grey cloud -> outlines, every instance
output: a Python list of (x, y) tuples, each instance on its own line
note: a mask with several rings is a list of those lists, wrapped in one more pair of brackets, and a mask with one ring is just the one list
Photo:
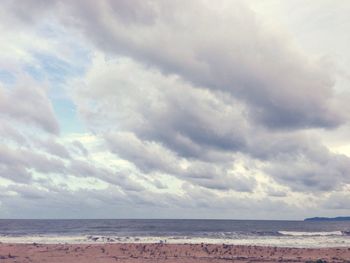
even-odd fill
[(0, 197), (4, 199), (7, 198), (11, 198), (11, 197), (13, 194), (13, 192), (9, 191), (7, 187), (1, 186), (0, 187)]
[(44, 199), (47, 197), (48, 191), (29, 185), (10, 185), (7, 189), (20, 195), (21, 197), (31, 199)]
[[(94, 189), (88, 190), (81, 189), (73, 191), (59, 187), (55, 187), (56, 191), (52, 191), (50, 186), (44, 185), (39, 186), (27, 185), (13, 185), (1, 190), (7, 193), (6, 197), (2, 197), (2, 205), (0, 209), (17, 218), (64, 218), (101, 218), (102, 215), (114, 218), (141, 217), (146, 213), (156, 217), (175, 218), (196, 218), (201, 217), (208, 218), (213, 217), (213, 212), (218, 213), (215, 217), (226, 218), (244, 218), (251, 209), (257, 211), (254, 218), (272, 218), (284, 211), (284, 218), (288, 218), (289, 212), (294, 210), (292, 207), (281, 201), (274, 201), (268, 198), (258, 199), (249, 197), (233, 196), (220, 196), (211, 190), (203, 188), (199, 188), (190, 184), (184, 187), (185, 193), (184, 195), (166, 193), (142, 192), (137, 191), (125, 193), (121, 191), (118, 187), (112, 186), (100, 190)], [(45, 211), (44, 215), (41, 211)]]
[(61, 158), (66, 159), (70, 159), (71, 157), (69, 152), (64, 145), (60, 144), (51, 138), (50, 139), (44, 140), (38, 140), (36, 141), (36, 145), (46, 150), (46, 152)]
[[(344, 155), (332, 152), (315, 138), (302, 134), (292, 134), (263, 135), (253, 140), (251, 154), (266, 162), (264, 170), (275, 179), (295, 191), (306, 191), (310, 190), (317, 191), (328, 191), (337, 189), (345, 184), (350, 183), (348, 176), (350, 172), (350, 158)], [(254, 144), (255, 140), (258, 143)]]
[(104, 173), (106, 172), (105, 169), (98, 170), (95, 166), (92, 165), (87, 162), (78, 160), (73, 160), (70, 165), (70, 169), (73, 173), (74, 174), (84, 177), (89, 177), (89, 176), (93, 177), (99, 174), (100, 173)]
[[(135, 0), (130, 1), (119, 1), (115, 2), (115, 1), (110, 2), (110, 6), (113, 13), (118, 17), (119, 21), (124, 22), (126, 25), (131, 24), (141, 24), (139, 25), (148, 24), (155, 24), (155, 15), (157, 11), (157, 5), (151, 1)], [(135, 8), (136, 5), (139, 8)]]
[[(272, 32), (240, 1), (212, 4), (202, 1), (185, 2), (171, 1), (89, 1), (58, 2), (28, 1), (21, 6), (11, 5), (11, 11), (26, 23), (37, 22), (50, 12), (68, 28), (73, 28), (97, 45), (109, 58), (99, 60), (81, 80), (69, 83), (73, 93), (73, 99), (90, 130), (104, 138), (108, 149), (119, 157), (132, 163), (136, 169), (131, 171), (96, 165), (83, 144), (77, 142), (65, 149), (52, 139), (42, 143), (41, 149), (60, 158), (53, 158), (23, 149), (13, 150), (0, 146), (0, 176), (21, 183), (31, 183), (31, 171), (98, 178), (110, 185), (107, 189), (70, 191), (69, 187), (57, 186), (43, 191), (44, 181), (34, 181), (42, 187), (10, 188), (19, 194), (15, 199), (6, 201), (4, 206), (14, 209), (30, 207), (24, 213), (32, 214), (39, 203), (53, 215), (60, 216), (59, 211), (66, 211), (70, 215), (91, 217), (91, 208), (103, 215), (128, 208), (129, 214), (138, 215), (151, 211), (178, 216), (180, 211), (193, 215), (212, 215), (212, 211), (221, 211), (223, 217), (240, 217), (237, 211), (246, 215), (251, 211), (261, 211), (259, 215), (268, 217), (290, 211), (301, 211), (283, 202), (289, 197), (289, 192), (309, 192), (317, 197), (322, 192), (338, 191), (349, 184), (349, 157), (332, 152), (311, 136), (318, 132), (309, 128), (334, 128), (345, 122), (347, 108), (334, 93), (332, 75), (321, 64), (302, 53), (289, 37), (280, 32)], [(14, 89), (0, 88), (0, 116), (9, 121), (32, 125), (52, 134), (58, 134), (59, 128), (45, 90), (31, 80), (28, 84), (19, 83)], [(261, 190), (270, 197), (252, 197), (259, 183), (257, 178), (230, 170), (242, 156), (251, 162), (251, 169), (255, 169), (255, 162), (262, 165), (257, 169), (283, 189), (290, 188), (286, 192), (269, 186)], [(183, 194), (155, 193), (144, 187), (133, 176), (139, 172), (161, 191), (165, 186), (155, 179), (159, 173), (174, 176), (183, 182)], [(0, 133), (21, 144), (21, 134), (0, 125)], [(334, 198), (334, 206), (328, 205), (329, 209), (348, 208), (339, 197)], [(21, 104), (17, 104), (20, 97), (28, 98)], [(48, 198), (41, 198), (40, 190)], [(77, 156), (79, 160), (69, 159)]]
[[(157, 142), (147, 141), (143, 141), (136, 137), (135, 134), (122, 132), (108, 136), (107, 143), (111, 150), (120, 157), (127, 160), (136, 165), (136, 167), (147, 173), (158, 172), (170, 174), (207, 188), (223, 190), (229, 190), (231, 189), (242, 192), (250, 192), (255, 187), (256, 183), (254, 179), (229, 172), (229, 168), (232, 167), (233, 162), (232, 160), (227, 163), (210, 163), (199, 161), (192, 161), (190, 162), (180, 158), (176, 153), (170, 151)], [(188, 162), (187, 168), (182, 166), (181, 162)]]
[[(128, 160), (144, 172), (165, 172), (208, 188), (225, 189), (234, 189), (240, 191), (252, 191), (257, 183), (251, 178), (239, 179), (232, 174), (228, 175), (225, 167), (234, 165), (235, 159), (234, 154), (238, 152), (250, 158), (265, 162), (266, 166), (262, 171), (273, 177), (280, 183), (287, 185), (298, 191), (325, 191), (336, 188), (345, 181), (344, 164), (336, 161), (337, 155), (329, 152), (322, 144), (303, 131), (271, 131), (257, 125), (250, 120), (243, 105), (219, 93), (215, 93), (191, 86), (173, 76), (163, 76), (153, 69), (146, 68), (129, 60), (124, 60), (123, 63), (110, 60), (99, 65), (99, 73), (93, 70), (88, 74), (83, 83), (77, 83), (76, 99), (81, 110), (95, 111), (83, 105), (96, 105), (96, 117), (86, 119), (93, 124), (95, 118), (99, 121), (99, 130), (104, 134), (106, 130), (115, 131), (105, 134), (106, 144), (108, 148), (122, 158)], [(336, 171), (338, 180), (330, 180), (330, 176), (319, 170), (332, 170)], [(190, 163), (187, 170), (179, 165), (183, 161)], [(135, 73), (139, 78), (126, 74), (127, 71)], [(334, 166), (326, 168), (326, 163)], [(285, 165), (291, 169), (282, 169)]]
[(318, 191), (327, 191), (334, 190), (350, 182), (348, 175), (350, 172), (350, 161), (348, 157), (336, 154), (332, 155), (326, 156), (324, 160), (312, 159), (312, 156), (301, 156), (297, 159), (283, 160), (278, 160), (269, 164), (268, 168), (265, 170), (278, 181), (282, 182), (293, 190), (296, 191), (307, 191), (311, 190)]
[(0, 124), (0, 132), (1, 140), (5, 142), (9, 140), (13, 141), (20, 145), (24, 145), (28, 144), (27, 140), (23, 134), (12, 126), (9, 122), (7, 122), (4, 120), (2, 120)]
[[(120, 200), (125, 202), (125, 198), (123, 195), (119, 194), (117, 189), (101, 190), (94, 190), (96, 191), (86, 190), (72, 191), (64, 189), (58, 192), (47, 191), (47, 189), (42, 189), (35, 186), (11, 186), (12, 191), (16, 193), (16, 195), (2, 200), (2, 207), (8, 214), (16, 217), (17, 218), (53, 218), (57, 219), (78, 218), (102, 218), (103, 211), (116, 211), (116, 208), (120, 207)], [(93, 213), (90, 211), (97, 211)]]
[(244, 176), (234, 172), (230, 172), (229, 169), (233, 167), (232, 163), (226, 164), (217, 164), (198, 162), (194, 162), (186, 169), (184, 169), (182, 176), (192, 182), (210, 189), (225, 190), (230, 190), (232, 189), (239, 192), (251, 192), (255, 188), (256, 184), (256, 180), (252, 177)]
[(121, 132), (108, 135), (107, 140), (107, 144), (112, 152), (116, 153), (124, 159), (129, 160), (133, 163), (144, 172), (159, 171), (170, 173), (177, 173), (179, 168), (178, 167), (178, 161), (176, 154), (175, 154), (158, 143), (150, 141), (143, 141), (138, 138), (132, 133)]
[(0, 146), (0, 164), (5, 167), (2, 171), (2, 175), (15, 181), (28, 181), (30, 177), (30, 169), (34, 169), (38, 172), (45, 173), (65, 173), (65, 167), (64, 163), (60, 160), (55, 158), (49, 158), (44, 155), (39, 154), (26, 150), (16, 149), (12, 149), (6, 146)]
[(24, 151), (19, 153), (23, 156), (21, 156), (21, 161), (24, 161), (28, 168), (32, 167), (39, 172), (44, 173), (57, 173), (62, 174), (66, 173), (66, 168), (64, 162), (60, 159), (51, 157), (47, 157), (43, 155), (32, 153), (28, 151)]
[(23, 167), (20, 167), (13, 165), (4, 164), (0, 163), (0, 177), (12, 180), (12, 181), (22, 183), (29, 183), (32, 179), (32, 174)]
[[(227, 218), (232, 218), (232, 214), (236, 218), (241, 218), (240, 214), (246, 211), (255, 211), (254, 218), (270, 218), (271, 214), (278, 210), (287, 213), (291, 210), (293, 210), (292, 206), (289, 205), (283, 201), (279, 200), (273, 200), (269, 198), (259, 198), (257, 199), (249, 197), (235, 196), (220, 196), (207, 189), (194, 187), (195, 186), (186, 183), (183, 187), (186, 192), (185, 199), (184, 203), (194, 210), (205, 210), (210, 209), (210, 211), (220, 211), (221, 214), (225, 214), (224, 209), (228, 212)], [(243, 219), (247, 219), (247, 215), (246, 217)]]
[[(87, 2), (83, 9), (70, 6), (68, 9), (73, 10), (79, 28), (94, 42), (105, 51), (121, 55), (126, 55), (157, 67), (167, 73), (175, 73), (197, 85), (225, 92), (248, 103), (251, 116), (258, 121), (271, 128), (282, 128), (335, 127), (344, 122), (344, 116), (335, 104), (336, 99), (332, 89), (333, 83), (332, 76), (316, 61), (310, 61), (284, 34), (272, 32), (262, 26), (259, 20), (252, 11), (238, 1), (230, 4), (224, 2), (220, 5), (208, 7), (204, 1), (195, 1), (190, 3), (150, 2), (146, 1), (138, 2), (131, 10), (125, 0), (111, 5), (112, 1), (104, 1), (104, 4), (97, 5), (93, 2)], [(150, 23), (139, 23), (141, 17), (150, 17)], [(101, 20), (104, 16), (108, 23)], [(128, 23), (124, 23), (127, 17)]]
[[(261, 170), (283, 185), (290, 187), (294, 191), (327, 191), (338, 188), (350, 182), (347, 176), (350, 171), (350, 159), (346, 156), (330, 152), (326, 147), (316, 140), (311, 138), (303, 133), (295, 134), (274, 134), (255, 131), (255, 137), (249, 136), (250, 140), (247, 148), (242, 148), (241, 153), (264, 162), (264, 166)], [(112, 152), (134, 164), (144, 172), (149, 173), (155, 171), (176, 175), (180, 178), (208, 188), (225, 190), (232, 189), (237, 191), (248, 192), (252, 191), (257, 183), (252, 177), (241, 177), (227, 171), (234, 165), (235, 157), (231, 153), (231, 160), (216, 160), (216, 162), (208, 162), (190, 159), (185, 159), (154, 141), (143, 141), (131, 133), (116, 133), (108, 137), (107, 142)], [(181, 167), (181, 162), (188, 162), (188, 168)], [(205, 146), (201, 149), (206, 150)]]
[(347, 191), (344, 191), (340, 192), (334, 192), (330, 194), (328, 198), (325, 199), (322, 205), (322, 206), (327, 209), (343, 210), (347, 210), (350, 209), (349, 199), (350, 197)]
[(57, 134), (59, 133), (59, 126), (54, 113), (51, 103), (46, 94), (46, 88), (33, 80), (29, 77), (20, 77), (16, 86), (9, 89), (0, 86), (0, 115), (4, 118), (9, 118), (13, 121), (36, 126), (50, 133)]
[[(164, 146), (185, 157), (212, 160), (225, 158), (225, 152), (240, 149), (246, 145), (245, 136), (248, 127), (244, 105), (233, 99), (229, 99), (222, 94), (215, 94), (211, 92), (191, 85), (174, 76), (164, 76), (156, 70), (147, 68), (128, 59), (118, 61), (114, 60), (104, 62), (101, 66), (102, 70), (97, 72), (94, 68), (88, 74), (84, 82), (71, 83), (76, 87), (74, 95), (79, 110), (92, 126), (92, 129), (104, 127), (115, 129), (117, 121), (120, 130), (131, 131), (142, 139), (152, 141), (160, 141)], [(127, 72), (132, 72), (139, 77), (135, 78)], [(104, 119), (99, 117), (103, 111)], [(92, 103), (95, 107), (89, 107)]]
[(152, 180), (153, 185), (157, 187), (159, 189), (166, 189), (169, 187), (160, 181), (161, 180), (156, 179), (154, 180)]
[[(257, 201), (252, 199), (220, 198), (203, 194), (194, 195), (185, 197), (166, 194), (132, 195), (126, 196), (118, 192), (117, 188), (107, 188), (109, 189), (97, 190), (63, 191), (59, 193), (47, 193), (44, 198), (34, 198), (24, 197), (25, 193), (22, 194), (18, 188), (19, 194), (10, 198), (4, 198), (2, 203), (1, 212), (7, 211), (3, 215), (9, 214), (18, 218), (53, 218), (58, 219), (65, 218), (101, 218), (105, 217), (114, 218), (125, 218), (129, 217), (138, 218), (142, 218), (146, 214), (151, 218), (213, 218), (213, 213), (217, 213), (214, 218), (244, 218), (242, 212), (247, 210), (249, 206), (257, 211), (255, 218), (262, 218), (260, 219), (272, 218), (283, 210), (287, 214), (290, 208), (284, 202), (274, 202), (270, 200), (261, 200)], [(208, 206), (202, 206), (205, 202)], [(285, 214), (282, 218), (288, 218)]]
[(113, 185), (120, 186), (122, 190), (127, 191), (141, 191), (145, 189), (144, 187), (134, 180), (129, 177), (131, 173), (127, 174), (124, 172), (114, 171), (105, 167), (97, 167), (85, 161), (73, 160), (70, 164), (70, 170), (72, 174), (76, 176), (97, 178)]
[[(105, 0), (98, 3), (92, 1), (61, 3), (52, 8), (55, 4), (45, 5), (44, 10), (55, 11), (56, 16), (68, 27), (76, 27), (105, 52), (132, 57), (147, 64), (155, 66), (165, 73), (174, 73), (195, 84), (209, 89), (222, 91), (243, 101), (248, 104), (251, 117), (266, 126), (273, 128), (293, 129), (315, 127), (333, 128), (345, 122), (345, 116), (338, 107), (333, 88), (334, 82), (329, 72), (322, 66), (320, 61), (313, 61), (304, 54), (300, 50), (287, 35), (264, 27), (254, 12), (241, 1), (223, 1), (216, 6), (204, 1), (183, 2), (159, 1), (111, 1)], [(42, 4), (32, 3), (34, 7)], [(68, 17), (67, 12), (73, 13)]]
[(2, 1), (3, 10), (8, 11), (3, 13), (2, 19), (13, 27), (19, 22), (21, 27), (30, 25), (36, 22), (41, 18), (52, 8), (56, 5), (58, 1), (54, 1), (30, 0), (23, 2), (19, 2), (8, 0)]
[(265, 186), (265, 190), (266, 190), (268, 196), (275, 197), (286, 197), (287, 195), (287, 191), (278, 189), (278, 188), (270, 186)]
[(84, 156), (88, 156), (89, 154), (89, 152), (80, 141), (75, 140), (75, 141), (72, 142), (72, 144), (75, 148), (79, 150), (80, 154)]
[[(276, 142), (273, 147), (269, 147), (255, 129), (259, 129), (256, 121), (270, 128), (286, 128), (334, 127), (341, 124), (344, 120), (332, 90), (333, 80), (326, 70), (300, 52), (284, 34), (270, 32), (259, 24), (259, 19), (245, 6), (236, 1), (231, 15), (222, 11), (221, 6), (207, 8), (205, 3), (198, 1), (186, 6), (172, 4), (171, 8), (160, 2), (134, 2), (139, 8), (130, 8), (130, 4), (123, 1), (116, 3), (106, 2), (97, 5), (87, 2), (82, 9), (76, 10), (74, 4), (67, 9), (77, 13), (75, 25), (82, 29), (104, 50), (120, 55), (126, 55), (167, 73), (173, 73), (192, 83), (194, 87), (177, 80), (175, 75), (167, 75), (175, 88), (171, 88), (154, 69), (138, 65), (113, 68), (113, 76), (104, 75), (101, 89), (85, 93), (92, 98), (98, 97), (96, 112), (90, 111), (90, 116), (99, 116), (98, 111), (106, 112), (110, 122), (117, 120), (121, 130), (130, 131), (140, 140), (153, 145), (152, 151), (168, 151), (172, 152), (170, 159), (166, 161), (160, 153), (148, 152), (132, 138), (128, 138), (129, 148), (121, 141), (107, 139), (108, 142), (118, 146), (111, 149), (144, 171), (162, 171), (175, 174), (183, 174), (182, 170), (172, 164), (177, 158), (198, 159), (209, 162), (222, 163), (223, 159), (230, 160), (232, 152), (241, 152), (268, 163), (268, 168), (264, 170), (273, 177), (299, 190), (307, 189), (330, 190), (344, 179), (346, 167), (337, 155), (325, 154), (327, 161), (334, 164), (331, 168), (314, 159), (314, 152), (310, 152), (308, 139), (296, 140), (292, 146), (286, 137)], [(336, 170), (337, 181), (332, 184), (322, 172), (324, 168)], [(298, 167), (291, 164), (298, 161), (298, 153), (303, 158)], [(138, 78), (125, 74), (130, 68)], [(287, 172), (282, 171), (282, 166), (293, 165)], [(265, 140), (275, 140), (277, 136), (269, 135)], [(104, 24), (100, 18), (104, 16), (109, 23)], [(198, 10), (194, 20), (192, 9)], [(191, 31), (184, 25), (192, 24)], [(244, 23), (245, 31), (239, 28)], [(153, 154), (157, 156), (158, 160), (152, 159)], [(152, 73), (141, 73), (149, 69)], [(160, 80), (159, 87), (153, 86)], [(87, 87), (95, 89), (88, 82)], [(237, 107), (229, 104), (237, 102)], [(224, 101), (218, 94), (226, 97)], [(254, 140), (254, 136), (263, 141)], [(97, 84), (98, 76), (93, 81)], [(181, 20), (177, 15), (182, 14)]]
[[(142, 137), (160, 140), (172, 149), (187, 157), (194, 157), (207, 159), (211, 159), (210, 152), (217, 151), (227, 152), (240, 149), (245, 145), (245, 137), (244, 133), (247, 127), (245, 121), (240, 115), (239, 104), (235, 105), (233, 100), (233, 105), (223, 104), (221, 100), (216, 98), (215, 95), (199, 90), (192, 90), (188, 88), (186, 89), (179, 89), (175, 92), (170, 92), (164, 102), (168, 105), (162, 114), (156, 115), (154, 120), (148, 119), (153, 130), (149, 131), (138, 131)], [(204, 147), (212, 150), (210, 151), (203, 151)], [(147, 116), (153, 116), (156, 114), (151, 114)]]

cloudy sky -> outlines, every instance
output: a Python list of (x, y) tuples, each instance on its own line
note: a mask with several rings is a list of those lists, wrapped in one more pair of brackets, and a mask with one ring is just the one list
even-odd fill
[(0, 218), (224, 218), (247, 219), (300, 219), (310, 216), (329, 216), (350, 215), (350, 50), (350, 2), (346, 0), (289, 0), (204, 1), (92, 0), (59, 1), (31, 0), (23, 1), (3, 0), (0, 9)]

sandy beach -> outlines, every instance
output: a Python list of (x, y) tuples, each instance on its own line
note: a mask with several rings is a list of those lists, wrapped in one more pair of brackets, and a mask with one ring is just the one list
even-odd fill
[(234, 262), (238, 263), (251, 262), (314, 262), (322, 260), (329, 262), (350, 262), (350, 248), (321, 248), (317, 249), (305, 248), (284, 248), (270, 247), (248, 246), (201, 244), (122, 244), (117, 244), (51, 244), (0, 244), (0, 262), (4, 263), (17, 262), (23, 263), (32, 262), (38, 263), (42, 262), (59, 263), (57, 262), (74, 263), (99, 263), (122, 262), (128, 263), (149, 262), (162, 262), (171, 263), (180, 262), (184, 263), (209, 262)]

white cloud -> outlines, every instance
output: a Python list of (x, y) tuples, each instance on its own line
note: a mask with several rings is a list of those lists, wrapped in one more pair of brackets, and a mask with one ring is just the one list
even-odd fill
[[(348, 118), (346, 69), (348, 53), (344, 45), (348, 19), (340, 9), (349, 5), (339, 0), (339, 7), (326, 0), (322, 1), (318, 10), (311, 1), (308, 5), (293, 4), (291, 18), (278, 18), (275, 14), (291, 4), (274, 1), (222, 1), (215, 3), (208, 1), (108, 1), (28, 1), (24, 3), (5, 1), (0, 12), (0, 30), (5, 41), (0, 43), (0, 80), (0, 132), (2, 144), (0, 148), (1, 212), (11, 217), (31, 217), (36, 215), (38, 206), (50, 217), (145, 217), (145, 213), (157, 217), (209, 217), (215, 214), (223, 218), (245, 218), (254, 210), (256, 218), (298, 218), (315, 212), (350, 211), (344, 200), (349, 185), (348, 174), (350, 167), (349, 157), (339, 153), (349, 151), (343, 145), (348, 144), (347, 126)], [(87, 132), (72, 134), (62, 133), (58, 123), (66, 123), (65, 117), (55, 113), (53, 105), (60, 96), (71, 100), (87, 128)], [(337, 52), (323, 52), (336, 44), (341, 48), (342, 60)], [(301, 32), (296, 31), (295, 22), (299, 20), (307, 23)], [(329, 27), (341, 24), (334, 34)], [(319, 50), (311, 50), (324, 39)], [(328, 22), (327, 16), (338, 18)], [(325, 54), (332, 59), (321, 58)]]
[(56, 117), (54, 114), (53, 108), (47, 96), (47, 88), (41, 83), (37, 82), (32, 78), (28, 76), (19, 76), (14, 87), (8, 88), (0, 85), (0, 114), (2, 118), (9, 119), (14, 122), (20, 122), (31, 125), (33, 124), (46, 131), (55, 134), (59, 134), (59, 128)]

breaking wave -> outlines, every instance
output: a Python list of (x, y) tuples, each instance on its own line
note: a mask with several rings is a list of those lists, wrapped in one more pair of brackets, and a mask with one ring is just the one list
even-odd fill
[(334, 231), (316, 232), (308, 232), (290, 231), (278, 231), (281, 235), (288, 236), (302, 237), (321, 236), (346, 236), (350, 235), (350, 232), (348, 231)]
[(350, 247), (350, 237), (348, 231), (314, 232), (280, 231), (276, 232), (258, 232), (246, 234), (229, 232), (223, 233), (214, 233), (204, 236), (182, 236), (178, 235), (174, 236), (170, 235), (154, 236), (129, 236), (107, 235), (15, 235), (0, 235), (0, 242), (7, 243), (31, 243), (54, 244), (62, 244), (66, 243), (71, 244), (113, 243), (159, 243), (182, 244), (198, 244), (202, 243), (215, 244), (250, 245), (288, 247)]

